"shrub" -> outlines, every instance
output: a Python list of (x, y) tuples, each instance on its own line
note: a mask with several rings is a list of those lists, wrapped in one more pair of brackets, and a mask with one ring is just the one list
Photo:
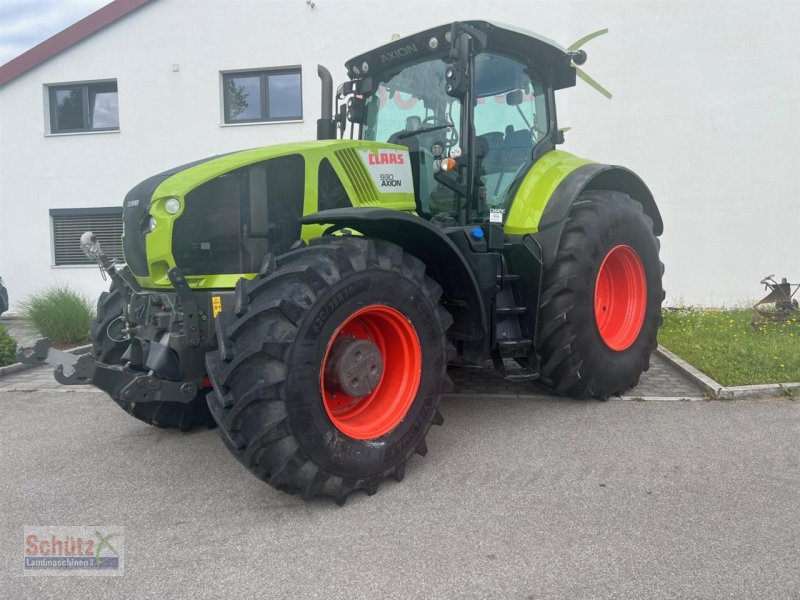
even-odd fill
[(16, 362), (15, 352), (16, 346), (15, 340), (11, 337), (6, 328), (2, 325), (0, 325), (0, 368)]
[(93, 314), (92, 304), (86, 296), (73, 290), (65, 285), (55, 285), (40, 293), (32, 295), (26, 302), (22, 303), (22, 312), (24, 317), (28, 319), (41, 335), (57, 343), (73, 343), (86, 341), (88, 337), (88, 332)]

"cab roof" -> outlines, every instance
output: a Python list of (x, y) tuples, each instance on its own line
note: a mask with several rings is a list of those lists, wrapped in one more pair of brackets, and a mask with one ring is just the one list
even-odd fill
[[(575, 86), (576, 75), (569, 53), (560, 45), (540, 35), (513, 26), (481, 20), (463, 22), (486, 33), (488, 50), (526, 60), (538, 68), (550, 71), (553, 75), (554, 90)], [(449, 52), (450, 44), (445, 39), (445, 34), (450, 31), (452, 24), (448, 23), (396, 40), (355, 57), (345, 63), (349, 77), (354, 78), (370, 76), (387, 71), (396, 71), (411, 62), (416, 62), (429, 57), (439, 56), (444, 57)], [(364, 74), (362, 67), (366, 62), (369, 70)], [(430, 41), (436, 39), (435, 47), (431, 48)]]

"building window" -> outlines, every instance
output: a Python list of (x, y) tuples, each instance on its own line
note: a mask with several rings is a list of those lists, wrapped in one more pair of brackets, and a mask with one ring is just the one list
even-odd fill
[(300, 68), (223, 73), (224, 119), (226, 124), (248, 123), (302, 119), (302, 89)]
[(52, 228), (53, 254), (53, 265), (60, 266), (95, 264), (83, 254), (80, 244), (80, 236), (87, 231), (92, 231), (100, 242), (106, 255), (119, 261), (123, 261), (122, 242), (121, 237), (123, 232), (121, 207), (103, 208), (50, 209)]
[(117, 81), (105, 81), (78, 84), (48, 85), (48, 91), (50, 114), (50, 134), (83, 132), (112, 131), (119, 129)]

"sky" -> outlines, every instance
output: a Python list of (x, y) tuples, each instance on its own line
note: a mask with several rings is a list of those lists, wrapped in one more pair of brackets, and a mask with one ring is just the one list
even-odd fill
[(29, 49), (110, 2), (110, 0), (0, 0), (0, 64), (4, 64)]

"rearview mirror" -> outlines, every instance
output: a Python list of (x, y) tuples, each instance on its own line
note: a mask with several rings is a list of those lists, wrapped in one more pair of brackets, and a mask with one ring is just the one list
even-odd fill
[(506, 93), (506, 103), (510, 106), (517, 106), (521, 104), (523, 100), (523, 91), (519, 89)]

